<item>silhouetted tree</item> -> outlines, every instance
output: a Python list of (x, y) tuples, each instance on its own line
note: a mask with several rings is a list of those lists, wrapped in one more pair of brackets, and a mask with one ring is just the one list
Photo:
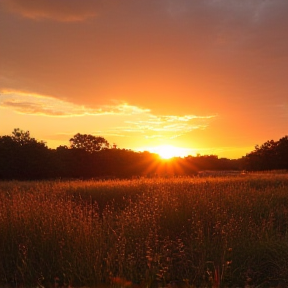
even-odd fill
[(288, 136), (285, 136), (278, 141), (276, 149), (276, 155), (278, 163), (280, 169), (288, 169)]
[(260, 146), (256, 145), (254, 150), (246, 155), (245, 160), (245, 169), (250, 170), (263, 170), (284, 169), (288, 169), (288, 136), (285, 136), (278, 141), (270, 140), (266, 142)]
[(17, 128), (12, 132), (12, 136), (4, 135), (6, 136), (0, 136), (0, 178), (6, 178), (27, 179), (31, 179), (44, 178), (48, 176), (49, 168), (49, 150), (43, 141), (38, 142), (36, 139), (31, 137), (29, 131), (24, 131)]
[(15, 128), (12, 133), (12, 137), (11, 135), (12, 140), (21, 146), (30, 144), (35, 143), (33, 144), (37, 143), (40, 144), (45, 145), (45, 143), (41, 141), (39, 142), (34, 138), (31, 137), (29, 131), (24, 131), (18, 128)]
[(77, 134), (73, 136), (70, 140), (70, 148), (82, 149), (86, 151), (91, 153), (97, 151), (107, 148), (109, 148), (109, 143), (106, 139), (102, 137), (98, 137), (88, 134), (83, 134), (77, 133)]

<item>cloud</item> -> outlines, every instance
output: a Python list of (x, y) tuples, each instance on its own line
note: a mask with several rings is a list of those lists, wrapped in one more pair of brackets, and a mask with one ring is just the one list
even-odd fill
[(79, 106), (60, 100), (48, 96), (44, 96), (36, 94), (11, 91), (2, 91), (0, 98), (0, 107), (5, 108), (11, 109), (18, 113), (32, 115), (55, 116), (79, 116), (84, 114), (85, 112), (83, 107)]
[(0, 95), (0, 108), (9, 109), (21, 114), (63, 118), (64, 117), (109, 117), (110, 125), (105, 130), (94, 132), (94, 134), (100, 134), (105, 136), (122, 137), (133, 137), (139, 135), (147, 139), (157, 138), (160, 139), (173, 139), (197, 129), (204, 129), (209, 125), (209, 121), (217, 116), (212, 114), (207, 116), (197, 115), (156, 115), (152, 113), (150, 109), (143, 108), (123, 103), (117, 103), (113, 105), (101, 105), (95, 109), (75, 104), (48, 96), (14, 91), (3, 91)]
[(95, 16), (101, 11), (104, 5), (108, 6), (107, 5), (105, 0), (96, 0), (98, 1), (90, 0), (59, 0), (55, 1), (47, 0), (24, 0), (26, 1), (18, 0), (2, 0), (2, 5), (9, 11), (13, 13), (19, 14), (24, 17), (37, 20), (44, 19), (49, 19), (58, 21), (63, 22), (67, 22), (82, 21)]
[(63, 112), (53, 110), (48, 107), (44, 107), (44, 106), (38, 103), (27, 102), (23, 101), (13, 100), (7, 100), (3, 102), (1, 106), (5, 108), (13, 108), (17, 111), (24, 114), (37, 114), (55, 116), (63, 116)]
[(151, 110), (145, 109), (125, 103), (121, 103), (116, 105), (102, 105), (95, 109), (89, 108), (82, 105), (78, 105), (49, 96), (45, 96), (37, 94), (15, 91), (2, 91), (0, 95), (0, 107), (5, 108), (9, 108), (19, 113), (25, 114), (34, 115), (65, 117), (85, 116), (90, 115), (94, 116), (105, 115), (134, 115), (143, 113), (147, 113)]
[(196, 129), (205, 129), (209, 124), (209, 120), (216, 117), (216, 115), (205, 116), (189, 115), (179, 116), (171, 115), (165, 116), (161, 116), (150, 114), (146, 114), (142, 119), (136, 120), (125, 121), (126, 126), (120, 126), (116, 128), (121, 131), (125, 131), (126, 134), (131, 136), (137, 134), (142, 134), (145, 138), (150, 139), (154, 138), (163, 139), (172, 139), (177, 138), (192, 131)]
[(141, 108), (136, 106), (130, 105), (126, 103), (120, 103), (122, 104), (112, 105), (103, 105), (97, 110), (96, 110), (99, 114), (99, 112), (103, 112), (103, 114), (110, 114), (127, 115), (132, 115), (145, 113), (149, 113), (150, 111), (150, 109)]

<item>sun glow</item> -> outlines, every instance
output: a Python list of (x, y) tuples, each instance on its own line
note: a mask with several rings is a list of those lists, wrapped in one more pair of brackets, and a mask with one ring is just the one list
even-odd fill
[(175, 157), (181, 157), (185, 155), (185, 149), (177, 147), (170, 145), (160, 145), (162, 146), (158, 146), (152, 149), (151, 150), (155, 153), (156, 153), (163, 159), (169, 159)]

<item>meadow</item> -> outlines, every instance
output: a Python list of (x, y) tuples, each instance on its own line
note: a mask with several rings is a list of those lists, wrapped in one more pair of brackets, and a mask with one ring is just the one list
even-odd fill
[(288, 286), (288, 173), (252, 173), (250, 174), (211, 177), (175, 178), (145, 178), (128, 180), (78, 181), (0, 182), (0, 286), (33, 287), (87, 286), (92, 287), (107, 286), (116, 287), (256, 287)]

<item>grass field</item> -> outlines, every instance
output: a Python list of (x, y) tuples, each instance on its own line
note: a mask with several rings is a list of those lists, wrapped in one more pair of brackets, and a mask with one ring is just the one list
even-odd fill
[(96, 287), (108, 285), (115, 287), (166, 287), (170, 286), (195, 287), (265, 287), (288, 285), (288, 174), (282, 173), (277, 174), (267, 173), (216, 177), (175, 178), (165, 179), (161, 178), (128, 180), (90, 181), (0, 182), (0, 286), (38, 287), (81, 286)]

